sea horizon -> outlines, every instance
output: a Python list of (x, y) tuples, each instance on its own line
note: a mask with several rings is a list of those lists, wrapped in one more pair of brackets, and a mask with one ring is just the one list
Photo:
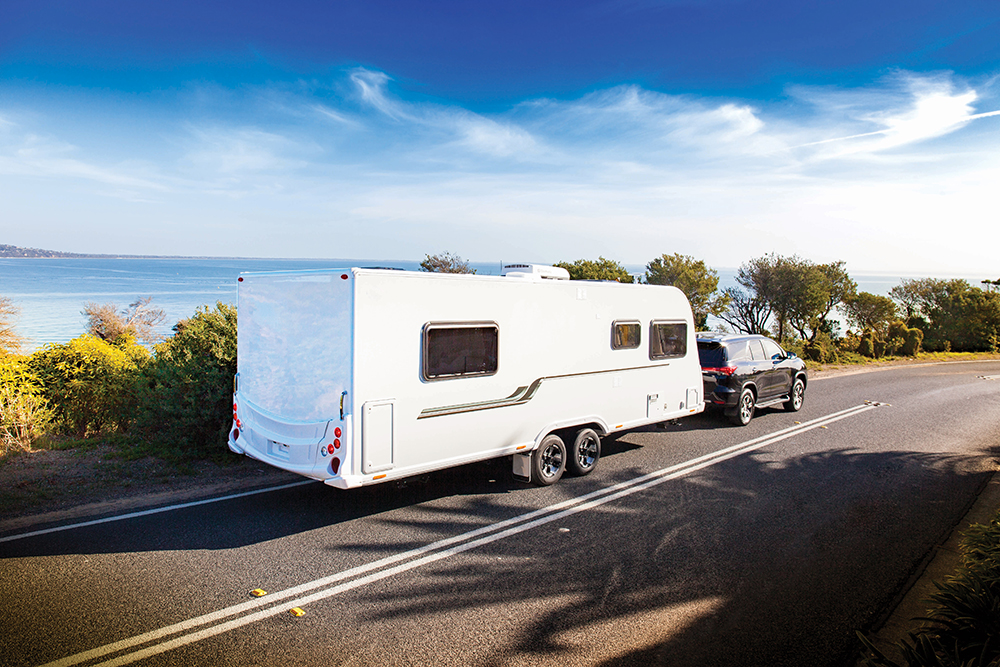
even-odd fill
[[(176, 323), (195, 314), (199, 307), (214, 307), (217, 302), (236, 303), (237, 279), (240, 272), (274, 270), (333, 269), (357, 266), (420, 270), (420, 260), (321, 258), (255, 258), (251, 257), (145, 256), (126, 257), (114, 255), (83, 257), (0, 257), (0, 296), (10, 299), (20, 312), (15, 321), (15, 330), (25, 341), (25, 351), (29, 352), (48, 343), (64, 343), (84, 333), (86, 320), (82, 312), (88, 303), (114, 303), (121, 309), (140, 298), (152, 297), (152, 306), (164, 309), (167, 316), (157, 333), (168, 337)], [(862, 291), (885, 295), (903, 279), (930, 277), (964, 278), (977, 287), (984, 276), (941, 276), (873, 271), (851, 275)], [(488, 262), (470, 261), (469, 265), (480, 275), (499, 275), (503, 264), (514, 260)], [(715, 268), (720, 278), (720, 289), (736, 285), (737, 268)], [(634, 276), (644, 273), (645, 265), (622, 264)]]

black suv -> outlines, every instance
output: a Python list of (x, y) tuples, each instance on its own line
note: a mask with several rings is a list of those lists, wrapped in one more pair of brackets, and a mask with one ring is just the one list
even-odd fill
[(750, 422), (756, 409), (781, 403), (787, 411), (796, 411), (801, 408), (807, 383), (805, 363), (795, 355), (784, 351), (775, 341), (760, 335), (725, 334), (710, 332), (697, 332), (696, 337), (703, 374), (705, 400), (707, 405), (720, 407), (735, 425), (745, 425)]

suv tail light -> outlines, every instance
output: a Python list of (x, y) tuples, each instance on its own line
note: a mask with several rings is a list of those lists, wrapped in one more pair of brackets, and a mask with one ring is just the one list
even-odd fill
[(729, 376), (733, 375), (736, 371), (738, 369), (734, 366), (728, 366), (724, 367), (703, 367), (703, 373), (711, 373), (720, 374)]

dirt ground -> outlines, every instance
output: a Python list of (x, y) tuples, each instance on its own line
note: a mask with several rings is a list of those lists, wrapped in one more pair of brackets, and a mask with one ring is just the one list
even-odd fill
[(232, 462), (222, 465), (204, 461), (178, 467), (151, 457), (130, 461), (115, 458), (109, 446), (85, 450), (39, 450), (9, 455), (0, 460), (0, 534), (33, 525), (113, 514), (295, 481), (304, 479), (233, 453)]

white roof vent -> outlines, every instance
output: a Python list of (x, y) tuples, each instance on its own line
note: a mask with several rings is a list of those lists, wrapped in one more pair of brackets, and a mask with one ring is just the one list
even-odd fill
[(564, 268), (546, 265), (532, 264), (509, 264), (502, 267), (501, 275), (504, 276), (514, 278), (538, 281), (545, 280), (570, 280), (570, 273)]

